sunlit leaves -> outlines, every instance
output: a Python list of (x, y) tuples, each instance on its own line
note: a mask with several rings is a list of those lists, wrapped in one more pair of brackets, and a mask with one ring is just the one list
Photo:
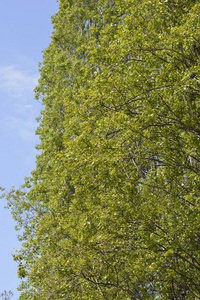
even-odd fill
[(67, 1), (60, 1), (60, 9), (53, 18), (54, 30), (51, 43), (45, 51), (40, 70), (41, 76), (36, 92), (36, 98), (42, 98), (44, 109), (41, 113), (37, 133), (41, 140), (36, 168), (32, 173), (32, 178), (26, 180), (23, 191), (11, 191), (8, 196), (14, 217), (24, 229), (22, 249), (14, 257), (19, 263), (19, 275), (28, 279), (21, 284), (22, 293), (19, 299), (191, 299), (200, 297), (199, 282), (200, 261), (199, 192), (200, 177), (199, 110), (199, 72), (199, 3), (195, 1), (128, 0), (124, 1)]

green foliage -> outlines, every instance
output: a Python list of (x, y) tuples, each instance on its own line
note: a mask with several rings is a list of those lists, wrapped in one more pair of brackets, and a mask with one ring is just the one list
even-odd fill
[(40, 69), (41, 76), (36, 91), (36, 99), (42, 98), (44, 108), (39, 119), (37, 133), (41, 140), (36, 168), (20, 190), (10, 192), (7, 197), (14, 217), (18, 222), (18, 227), (23, 229), (21, 250), (14, 256), (19, 265), (18, 274), (22, 279), (20, 300), (27, 299), (173, 299), (200, 299), (200, 192), (200, 82), (200, 5), (198, 1), (184, 0), (123, 0), (103, 0), (99, 1), (81, 0), (60, 0), (59, 10), (52, 19), (54, 26), (51, 43), (45, 51)]
[(11, 299), (13, 295), (12, 291), (7, 292), (5, 289), (4, 292), (0, 294), (0, 298), (3, 300), (10, 300)]

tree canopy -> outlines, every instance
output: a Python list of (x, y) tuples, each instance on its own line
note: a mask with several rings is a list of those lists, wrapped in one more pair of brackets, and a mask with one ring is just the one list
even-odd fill
[(21, 249), (13, 256), (18, 263), (18, 275), (22, 279), (20, 300), (36, 299), (114, 299), (200, 299), (200, 144), (200, 2), (193, 0), (59, 0), (59, 11), (52, 18), (54, 29), (49, 46), (45, 49), (40, 67), (40, 79), (35, 91), (36, 99), (42, 99), (43, 106), (37, 131), (41, 141), (38, 147), (37, 165), (30, 178), (26, 178), (21, 189), (12, 191), (6, 195), (18, 228), (23, 228)]

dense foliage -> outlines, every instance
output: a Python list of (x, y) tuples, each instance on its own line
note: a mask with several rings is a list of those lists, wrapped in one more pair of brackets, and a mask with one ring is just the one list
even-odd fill
[(35, 299), (95, 299), (200, 299), (200, 157), (200, 2), (193, 0), (59, 0), (59, 10), (52, 19), (54, 26), (51, 42), (45, 51), (40, 69), (40, 77), (36, 92), (36, 99), (42, 99), (44, 109), (41, 113), (37, 133), (41, 140), (36, 168), (20, 190), (10, 192), (7, 197), (14, 217), (23, 229), (21, 250), (14, 256), (19, 265), (18, 272), (22, 279), (20, 300)]

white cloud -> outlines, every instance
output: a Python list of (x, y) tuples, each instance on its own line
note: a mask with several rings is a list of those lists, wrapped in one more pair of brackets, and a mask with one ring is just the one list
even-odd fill
[(16, 116), (6, 113), (5, 112), (0, 120), (0, 130), (1, 136), (10, 136), (19, 137), (24, 140), (31, 141), (36, 140), (35, 132), (36, 126), (37, 125), (33, 115), (28, 121), (27, 117), (26, 119), (21, 118), (16, 115)]
[(21, 70), (14, 65), (10, 65), (12, 66), (8, 66), (0, 67), (0, 90), (5, 93), (12, 95), (12, 97), (19, 97), (28, 92), (32, 92), (35, 87), (37, 84), (38, 78), (38, 74), (33, 75), (26, 71), (22, 70)]
[(34, 100), (34, 94), (33, 90), (37, 84), (38, 78), (38, 74), (31, 74), (29, 71), (20, 69), (20, 68), (14, 65), (8, 66), (0, 67), (0, 108), (1, 112), (0, 125), (0, 132), (1, 136), (7, 136), (21, 139), (30, 143), (32, 141), (36, 141), (36, 136), (34, 139), (35, 130), (37, 126), (35, 119), (38, 116), (41, 109), (39, 102)]

